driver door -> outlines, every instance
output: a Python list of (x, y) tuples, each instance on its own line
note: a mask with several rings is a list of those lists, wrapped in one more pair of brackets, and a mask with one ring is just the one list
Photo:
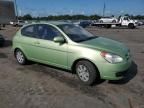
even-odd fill
[(124, 17), (122, 21), (122, 25), (125, 26), (127, 26), (129, 22), (129, 21), (128, 17)]
[(56, 43), (53, 41), (54, 37), (61, 36), (62, 36), (62, 35), (59, 30), (58, 30), (54, 27), (50, 25), (44, 24), (38, 24), (40, 25), (36, 25), (38, 37), (37, 44), (37, 57), (36, 59), (41, 62), (44, 63), (52, 65), (63, 68), (66, 68), (67, 70), (67, 43)]

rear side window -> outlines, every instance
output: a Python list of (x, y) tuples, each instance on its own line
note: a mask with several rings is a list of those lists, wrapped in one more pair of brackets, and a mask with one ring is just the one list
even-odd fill
[(36, 38), (36, 32), (35, 25), (32, 25), (28, 26), (22, 29), (21, 32), (22, 35), (28, 37), (32, 37)]

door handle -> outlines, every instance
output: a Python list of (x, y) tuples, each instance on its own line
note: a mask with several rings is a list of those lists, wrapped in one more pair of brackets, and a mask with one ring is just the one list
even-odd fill
[(38, 41), (34, 42), (34, 44), (41, 44), (39, 43), (41, 42)]

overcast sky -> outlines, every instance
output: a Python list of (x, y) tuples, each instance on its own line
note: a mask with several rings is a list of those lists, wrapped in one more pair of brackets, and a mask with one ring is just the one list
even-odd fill
[(44, 16), (53, 15), (70, 14), (70, 15), (77, 14), (87, 14), (85, 15), (97, 14), (102, 15), (102, 11), (104, 6), (104, 2), (106, 5), (106, 15), (119, 15), (128, 13), (131, 14), (135, 15), (139, 14), (144, 15), (144, 0), (16, 0), (17, 6), (18, 6), (19, 14), (22, 15), (29, 13), (35, 16)]

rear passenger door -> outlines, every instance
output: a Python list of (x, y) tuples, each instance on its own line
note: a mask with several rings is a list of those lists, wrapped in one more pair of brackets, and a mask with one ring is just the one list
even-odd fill
[(54, 37), (61, 36), (64, 38), (60, 31), (58, 29), (51, 25), (44, 24), (40, 24), (36, 26), (39, 40), (38, 39), (37, 50), (37, 59), (42, 62), (48, 64), (64, 68), (67, 68), (67, 43), (59, 44), (61, 43), (56, 43), (53, 41)]

